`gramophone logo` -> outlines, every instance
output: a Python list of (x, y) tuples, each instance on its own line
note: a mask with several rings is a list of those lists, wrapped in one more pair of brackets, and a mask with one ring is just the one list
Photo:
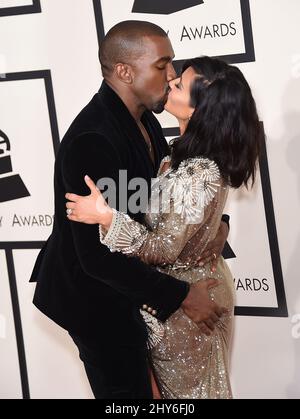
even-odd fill
[(8, 136), (4, 132), (0, 130), (0, 202), (5, 202), (31, 196), (21, 178), (19, 174), (12, 174), (13, 171), (10, 153), (11, 149), (10, 142)]
[(190, 8), (204, 3), (204, 0), (162, 0), (135, 0), (132, 11), (132, 13), (138, 13), (161, 14), (170, 14)]

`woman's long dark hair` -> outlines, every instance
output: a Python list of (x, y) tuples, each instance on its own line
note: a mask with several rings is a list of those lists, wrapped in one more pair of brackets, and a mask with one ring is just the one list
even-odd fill
[(204, 56), (186, 61), (182, 71), (192, 67), (198, 76), (194, 81), (191, 88), (191, 105), (195, 110), (187, 126), (185, 133), (171, 142), (171, 165), (176, 170), (180, 163), (187, 158), (203, 156), (215, 161), (225, 182), (236, 189), (243, 184), (247, 185), (250, 178), (254, 184), (256, 167), (261, 148), (263, 137), (255, 104), (250, 87), (239, 69), (220, 60)]

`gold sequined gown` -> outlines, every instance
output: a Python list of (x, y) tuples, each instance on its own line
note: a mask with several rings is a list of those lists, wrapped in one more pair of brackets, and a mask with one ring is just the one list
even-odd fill
[(168, 274), (191, 283), (210, 277), (219, 278), (220, 284), (210, 291), (211, 296), (218, 304), (227, 308), (229, 312), (221, 318), (211, 336), (205, 336), (180, 308), (163, 324), (147, 311), (141, 310), (149, 329), (149, 343), (154, 371), (163, 399), (205, 399), (232, 398), (228, 367), (229, 348), (232, 329), (234, 302), (235, 296), (233, 279), (229, 269), (223, 258), (219, 258), (216, 272), (212, 274), (209, 265), (202, 267), (196, 266), (195, 260), (204, 251), (206, 246), (217, 234), (229, 188), (223, 182), (216, 163), (204, 158), (192, 158), (182, 162), (177, 170), (169, 168), (154, 180), (151, 191), (151, 196), (144, 225), (135, 222), (127, 215), (114, 210), (112, 223), (108, 232), (103, 232), (100, 226), (100, 241), (114, 251), (120, 251), (130, 256), (138, 256), (145, 262)]

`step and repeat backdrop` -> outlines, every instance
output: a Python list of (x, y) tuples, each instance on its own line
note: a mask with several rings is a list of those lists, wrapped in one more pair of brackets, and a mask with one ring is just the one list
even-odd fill
[[(226, 212), (231, 215), (231, 229), (229, 239), (231, 257), (228, 261), (233, 273), (237, 293), (236, 328), (233, 344), (232, 377), (236, 397), (300, 397), (299, 380), (300, 353), (299, 346), (300, 329), (299, 286), (295, 277), (300, 244), (297, 211), (299, 207), (299, 170), (296, 162), (298, 126), (297, 114), (300, 110), (300, 103), (296, 100), (300, 77), (297, 20), (300, 16), (300, 4), (295, 0), (289, 0), (285, 6), (278, 0), (202, 0), (0, 0), (0, 385), (0, 398), (92, 398), (77, 352), (65, 332), (35, 310), (31, 302), (34, 288), (28, 281), (36, 256), (53, 227), (53, 167), (60, 141), (72, 120), (100, 86), (101, 76), (97, 55), (98, 46), (106, 32), (117, 22), (130, 19), (147, 20), (158, 24), (168, 32), (176, 55), (174, 64), (178, 72), (184, 59), (204, 54), (221, 57), (239, 66), (248, 79), (256, 97), (262, 123), (267, 134), (267, 143), (259, 165), (258, 179), (253, 191), (240, 190), (231, 192)], [(169, 115), (162, 114), (159, 118), (168, 140), (178, 134), (176, 123)]]

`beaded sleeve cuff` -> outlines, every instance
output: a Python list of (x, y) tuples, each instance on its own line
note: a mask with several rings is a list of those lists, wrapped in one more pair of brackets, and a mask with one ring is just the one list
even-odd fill
[(147, 235), (147, 231), (146, 227), (138, 223), (133, 220), (126, 214), (117, 211), (113, 208), (113, 216), (111, 225), (106, 234), (104, 230), (101, 226), (99, 226), (100, 242), (105, 245), (109, 248), (112, 253), (118, 251), (126, 254), (135, 254), (140, 248), (145, 240)]

